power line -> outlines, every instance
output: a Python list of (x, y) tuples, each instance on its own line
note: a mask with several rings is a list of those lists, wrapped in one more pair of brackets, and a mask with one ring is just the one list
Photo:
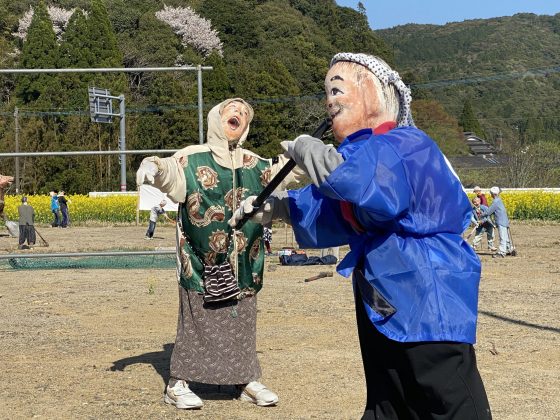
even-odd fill
[[(525, 77), (545, 77), (552, 73), (560, 73), (560, 65), (557, 66), (527, 69), (521, 72), (512, 72), (498, 73), (486, 76), (475, 76), (467, 78), (435, 80), (418, 83), (411, 83), (409, 87), (428, 89), (445, 87), (455, 85), (465, 85), (488, 82), (506, 80)], [(253, 104), (279, 104), (286, 103), (303, 102), (311, 100), (321, 100), (325, 98), (324, 92), (309, 95), (278, 97), (269, 98), (247, 99), (247, 101)], [(139, 108), (130, 108), (126, 111), (131, 114), (156, 113), (168, 111), (176, 111), (197, 109), (197, 105), (185, 104), (168, 104), (164, 105), (150, 106)], [(20, 108), (20, 116), (54, 116), (89, 115), (89, 111), (78, 109), (80, 110), (39, 111), (25, 110)], [(203, 106), (207, 109), (213, 107), (217, 103), (204, 103)], [(7, 112), (0, 112), (0, 116), (13, 116), (13, 113)]]
[(556, 73), (560, 72), (560, 66), (528, 69), (521, 72), (513, 72), (501, 73), (485, 76), (475, 76), (468, 78), (437, 80), (410, 84), (411, 87), (424, 88), (433, 88), (444, 87), (452, 85), (481, 83), (485, 82), (506, 80), (524, 77), (545, 77), (552, 73)]

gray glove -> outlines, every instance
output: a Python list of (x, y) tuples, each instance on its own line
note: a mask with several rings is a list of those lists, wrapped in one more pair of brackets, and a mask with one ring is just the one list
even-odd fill
[(331, 145), (325, 145), (321, 140), (308, 135), (302, 135), (291, 141), (285, 141), (281, 142), (281, 146), (285, 151), (285, 155), (295, 161), (298, 166), (306, 172), (316, 186), (321, 185), (325, 180), (344, 160), (341, 154)]

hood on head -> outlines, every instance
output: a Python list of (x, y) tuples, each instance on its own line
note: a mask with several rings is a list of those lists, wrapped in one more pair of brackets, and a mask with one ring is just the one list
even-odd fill
[(210, 146), (223, 148), (228, 151), (229, 143), (222, 126), (221, 119), (222, 112), (225, 107), (232, 102), (240, 102), (246, 106), (249, 113), (248, 120), (248, 124), (237, 143), (238, 147), (242, 145), (248, 136), (250, 125), (254, 115), (254, 112), (252, 108), (247, 102), (240, 98), (232, 98), (226, 100), (215, 106), (209, 111), (207, 121), (208, 126), (207, 137), (207, 142)]

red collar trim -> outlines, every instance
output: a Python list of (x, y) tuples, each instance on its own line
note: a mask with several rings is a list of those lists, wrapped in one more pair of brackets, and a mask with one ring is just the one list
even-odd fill
[(373, 131), (374, 135), (380, 135), (384, 134), (393, 129), (397, 126), (396, 122), (392, 121), (388, 121), (383, 123), (376, 127)]

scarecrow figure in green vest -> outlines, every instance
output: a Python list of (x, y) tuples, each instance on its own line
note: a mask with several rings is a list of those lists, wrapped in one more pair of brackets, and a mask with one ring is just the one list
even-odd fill
[[(244, 198), (259, 194), (278, 170), (286, 163), (287, 158), (280, 156), (276, 164), (241, 147), (248, 134), (254, 110), (241, 98), (227, 100), (212, 108), (208, 115), (207, 143), (185, 147), (170, 158), (149, 157), (144, 159), (137, 173), (137, 184), (149, 183), (158, 188), (179, 204), (177, 219), (177, 272), (179, 284), (180, 306), (176, 340), (171, 359), (170, 378), (163, 401), (182, 409), (201, 408), (204, 402), (187, 386), (191, 382), (238, 386), (240, 399), (262, 406), (276, 405), (279, 397), (259, 382), (261, 371), (256, 352), (256, 332), (257, 294), (263, 285), (264, 251), (262, 226), (257, 223), (246, 223), (241, 230), (233, 230), (227, 222)], [(283, 182), (284, 186), (296, 179), (298, 174), (294, 172)]]

